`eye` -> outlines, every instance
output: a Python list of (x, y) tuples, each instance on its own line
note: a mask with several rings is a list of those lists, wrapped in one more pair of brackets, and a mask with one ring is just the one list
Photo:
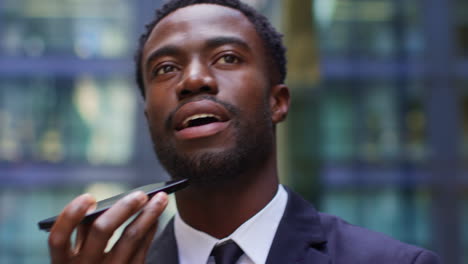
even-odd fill
[(178, 70), (175, 66), (171, 65), (163, 65), (163, 66), (156, 68), (154, 72), (154, 76), (158, 76), (164, 74), (171, 73), (169, 72), (174, 72)]
[(224, 55), (217, 60), (216, 63), (225, 64), (236, 64), (240, 62), (240, 60), (237, 56), (230, 54), (226, 54), (228, 55)]

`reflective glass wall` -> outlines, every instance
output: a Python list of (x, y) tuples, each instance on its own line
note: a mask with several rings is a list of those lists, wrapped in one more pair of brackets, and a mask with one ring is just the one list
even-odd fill
[(95, 0), (0, 0), (0, 263), (48, 263), (47, 234), (37, 229), (37, 222), (61, 211), (62, 207), (79, 194), (89, 192), (101, 199), (141, 184), (159, 181), (167, 178), (153, 155), (141, 107), (141, 99), (133, 80), (133, 55), (139, 35), (159, 1)]
[[(296, 4), (292, 1), (284, 1), (283, 5), (290, 18), (299, 15), (302, 21), (286, 20), (286, 36), (289, 42), (291, 68), (308, 69), (308, 76), (291, 73), (288, 80), (293, 92), (292, 112), (287, 125), (288, 172), (291, 176), (288, 181), (324, 211), (341, 216), (349, 222), (382, 232), (398, 239), (434, 250), (441, 255), (445, 263), (468, 263), (467, 203), (468, 183), (466, 160), (467, 77), (468, 69), (467, 47), (468, 9), (466, 1), (338, 0), (312, 0), (307, 8), (304, 3)], [(314, 50), (315, 60), (304, 61), (296, 58), (308, 51), (297, 43), (304, 38), (305, 31), (312, 36), (309, 47)], [(304, 24), (309, 24), (308, 28), (296, 29)], [(311, 10), (307, 15), (302, 9)]]

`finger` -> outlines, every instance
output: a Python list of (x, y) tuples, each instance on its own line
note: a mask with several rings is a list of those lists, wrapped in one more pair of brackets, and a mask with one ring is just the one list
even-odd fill
[(134, 257), (132, 263), (145, 263), (147, 253), (152, 243), (153, 239), (158, 227), (158, 223), (156, 222), (150, 229), (147, 236), (145, 237), (141, 248), (138, 249), (138, 251)]
[(89, 233), (82, 247), (81, 256), (86, 263), (97, 263), (103, 258), (104, 250), (110, 238), (116, 229), (126, 221), (130, 217), (141, 209), (148, 199), (147, 195), (140, 191), (129, 194), (120, 200), (108, 210), (96, 219), (91, 226)]
[(74, 254), (77, 254), (81, 249), (85, 241), (91, 227), (91, 224), (89, 223), (85, 223), (87, 224), (80, 224), (77, 229), (77, 234), (75, 244), (73, 251)]
[[(141, 250), (145, 251), (153, 238), (155, 230), (153, 227), (157, 225), (158, 219), (161, 214), (166, 207), (168, 202), (167, 194), (162, 192), (155, 195), (147, 204), (139, 216), (126, 227), (121, 237), (117, 243), (113, 248), (111, 252), (111, 257), (112, 263), (129, 263), (132, 258)], [(149, 239), (149, 242), (145, 241)]]
[(77, 227), (88, 210), (90, 208), (96, 203), (95, 199), (89, 194), (85, 194), (76, 198), (66, 206), (57, 219), (51, 230), (48, 240), (50, 254), (52, 263), (63, 263), (67, 262), (71, 252), (71, 245), (70, 240), (73, 230)]

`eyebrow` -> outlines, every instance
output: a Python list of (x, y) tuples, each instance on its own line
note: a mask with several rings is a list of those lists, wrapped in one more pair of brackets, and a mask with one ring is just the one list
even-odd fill
[[(235, 37), (226, 37), (222, 36), (220, 37), (215, 37), (207, 40), (205, 43), (206, 48), (211, 49), (230, 44), (240, 46), (246, 50), (250, 50), (250, 46), (243, 40), (239, 38)], [(164, 56), (175, 56), (181, 53), (181, 49), (175, 45), (168, 45), (160, 48), (150, 54), (145, 64), (147, 69), (150, 65), (156, 58)]]
[(225, 45), (231, 44), (240, 46), (245, 49), (250, 50), (250, 46), (243, 40), (239, 38), (235, 37), (214, 37), (216, 38), (212, 38), (206, 41), (206, 46), (209, 48), (214, 48)]
[(180, 53), (180, 48), (174, 45), (168, 45), (163, 47), (162, 47), (151, 53), (146, 61), (145, 66), (146, 64), (146, 68), (149, 68), (150, 65), (156, 58), (164, 56), (174, 56)]

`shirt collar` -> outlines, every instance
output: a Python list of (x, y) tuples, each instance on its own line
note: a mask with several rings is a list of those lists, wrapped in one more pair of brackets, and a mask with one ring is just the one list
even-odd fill
[(219, 240), (203, 232), (196, 230), (184, 222), (177, 212), (174, 223), (174, 229), (179, 255), (179, 260), (181, 264), (194, 263), (206, 263), (210, 255), (211, 251), (216, 244), (226, 240), (231, 239), (237, 243), (247, 257), (255, 263), (265, 263), (278, 226), (284, 212), (287, 203), (288, 195), (283, 186), (279, 185), (278, 191), (274, 197), (264, 208), (234, 231), (232, 234), (225, 238)]
[(193, 228), (187, 224), (183, 221), (178, 213), (176, 213), (174, 223), (174, 232), (177, 244), (179, 259), (179, 264), (200, 263), (206, 263), (210, 255), (211, 251), (214, 246), (219, 240), (203, 232), (197, 230)]

